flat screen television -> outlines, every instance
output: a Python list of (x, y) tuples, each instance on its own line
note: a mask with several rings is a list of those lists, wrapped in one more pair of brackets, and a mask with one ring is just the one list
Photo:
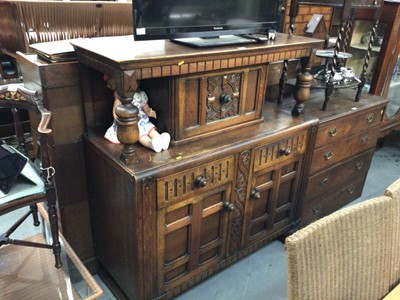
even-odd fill
[(133, 9), (134, 39), (138, 41), (158, 39), (169, 39), (176, 42), (188, 44), (197, 47), (206, 47), (218, 45), (259, 42), (266, 39), (255, 38), (252, 34), (265, 33), (272, 29), (278, 30), (284, 5), (282, 0), (163, 0), (133, 0)]

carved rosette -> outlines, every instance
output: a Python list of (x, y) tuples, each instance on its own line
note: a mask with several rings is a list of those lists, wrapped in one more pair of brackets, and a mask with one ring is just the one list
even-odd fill
[(238, 115), (240, 89), (241, 77), (241, 73), (237, 74), (231, 74), (222, 76), (210, 77), (207, 80), (207, 103), (206, 122), (210, 122), (219, 120), (227, 118)]
[(250, 150), (245, 150), (239, 154), (239, 158), (238, 169), (235, 192), (234, 204), (236, 209), (232, 212), (234, 213), (232, 224), (232, 229), (230, 239), (230, 255), (240, 250), (244, 214), (246, 198), (247, 187), (251, 153)]

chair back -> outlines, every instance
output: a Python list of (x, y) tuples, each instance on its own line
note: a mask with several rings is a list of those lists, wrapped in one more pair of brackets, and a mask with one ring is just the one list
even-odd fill
[[(26, 140), (19, 113), (20, 110), (26, 110), (31, 112), (33, 119), (38, 121), (37, 129), (35, 131), (37, 131), (38, 139), (42, 147), (46, 147), (47, 142), (47, 138), (51, 131), (48, 127), (51, 117), (51, 112), (46, 109), (43, 105), (43, 103), (37, 92), (27, 89), (21, 84), (10, 84), (6, 85), (0, 86), (0, 108), (9, 108), (13, 116), (14, 121), (15, 137), (18, 150), (27, 156), (30, 149), (31, 150)], [(48, 158), (44, 157), (46, 165)], [(42, 151), (47, 153), (47, 148)]]
[(132, 18), (132, 2), (86, 1), (38, 1), (16, 0), (0, 0), (0, 24), (2, 29), (0, 33), (0, 50), (4, 53), (11, 56), (15, 56), (16, 51), (29, 52), (29, 45), (35, 43), (64, 40), (78, 38), (125, 35), (129, 35), (133, 33)]
[[(56, 204), (57, 198), (54, 183), (55, 169), (50, 165), (49, 150), (47, 142), (49, 134), (53, 131), (48, 127), (51, 117), (51, 113), (43, 105), (43, 103), (37, 92), (30, 90), (19, 84), (9, 84), (0, 86), (0, 108), (10, 108), (14, 117), (15, 133), (15, 138), (11, 137), (6, 145), (2, 145), (2, 148), (8, 150), (8, 155), (3, 151), (1, 163), (6, 166), (4, 175), (2, 179), (2, 190), (0, 194), (0, 216), (23, 207), (29, 207), (29, 211), (23, 215), (5, 232), (0, 234), (0, 247), (4, 245), (13, 244), (23, 246), (36, 247), (52, 249), (55, 257), (55, 265), (58, 269), (62, 266), (61, 257), (61, 248), (58, 231), (58, 221)], [(47, 203), (49, 224), (50, 222), (51, 245), (44, 243), (38, 243), (26, 240), (11, 239), (10, 236), (31, 214), (36, 227), (40, 224), (38, 213), (37, 204), (44, 201)], [(31, 129), (35, 134), (35, 144), (34, 151), (35, 164), (30, 160), (30, 156), (23, 155), (29, 152), (26, 141), (24, 132), (20, 123), (19, 110), (27, 110), (31, 112), (32, 119), (37, 121), (37, 127)], [(19, 169), (11, 167), (10, 161), (16, 154), (25, 159), (22, 165)], [(11, 147), (13, 142), (20, 153)], [(20, 177), (21, 181), (15, 181)]]
[[(48, 139), (52, 130), (48, 128), (51, 117), (51, 112), (44, 107), (42, 101), (37, 92), (26, 88), (21, 84), (9, 84), (0, 86), (0, 108), (10, 109), (13, 116), (14, 123), (15, 135), (7, 137), (1, 139), (8, 144), (14, 147), (25, 156), (36, 162), (37, 171), (42, 178), (45, 185), (46, 193), (51, 195), (55, 198), (55, 189), (53, 181), (54, 169), (51, 165), (49, 151)], [(26, 134), (22, 126), (20, 115), (21, 110), (25, 110), (30, 113), (31, 125), (36, 126), (31, 128), (32, 134)], [(2, 210), (2, 214), (7, 213), (15, 208), (13, 204), (10, 207)]]
[(396, 285), (398, 278), (399, 235), (398, 226), (399, 214), (400, 200), (386, 196), (380, 196), (335, 212), (330, 215), (315, 222), (287, 237), (285, 245), (287, 257), (288, 271), (288, 298), (293, 300), (320, 299), (327, 300), (332, 299), (381, 299)]

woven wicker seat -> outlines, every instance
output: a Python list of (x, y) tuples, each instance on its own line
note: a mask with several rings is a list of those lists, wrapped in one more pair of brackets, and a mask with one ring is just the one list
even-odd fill
[(288, 268), (288, 299), (301, 299), (314, 300), (321, 299), (325, 300), (334, 299), (381, 299), (398, 284), (400, 276), (399, 250), (400, 246), (400, 179), (387, 189), (384, 196), (379, 197), (345, 208), (315, 222), (287, 237), (285, 245), (286, 249)]

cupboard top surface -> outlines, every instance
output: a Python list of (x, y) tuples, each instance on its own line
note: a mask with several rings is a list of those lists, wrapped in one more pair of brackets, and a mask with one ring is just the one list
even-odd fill
[(281, 139), (287, 138), (318, 123), (316, 119), (305, 121), (299, 118), (292, 118), (290, 114), (277, 110), (274, 104), (265, 103), (264, 114), (264, 122), (236, 130), (231, 131), (208, 138), (179, 145), (172, 145), (168, 150), (156, 153), (138, 144), (136, 146), (136, 153), (139, 159), (138, 163), (127, 165), (120, 161), (120, 154), (123, 146), (112, 144), (105, 140), (101, 135), (94, 133), (89, 134), (89, 145), (105, 155), (108, 159), (112, 160), (115, 167), (128, 176), (149, 176), (156, 171), (161, 177), (164, 169), (167, 174), (172, 168), (176, 173), (183, 166), (188, 167), (188, 160), (191, 165), (195, 166), (201, 163), (221, 158), (229, 154), (263, 144), (277, 141)]
[(77, 52), (80, 53), (90, 54), (93, 58), (103, 61), (107, 61), (111, 64), (133, 64), (128, 68), (134, 69), (136, 65), (139, 66), (145, 65), (164, 64), (171, 60), (175, 60), (179, 63), (188, 59), (194, 59), (198, 57), (210, 56), (211, 58), (217, 56), (229, 56), (249, 53), (249, 51), (260, 52), (276, 51), (279, 49), (287, 49), (294, 50), (298, 49), (322, 47), (324, 41), (315, 39), (298, 36), (291, 36), (284, 34), (278, 34), (276, 39), (259, 44), (242, 45), (218, 47), (207, 48), (203, 49), (193, 48), (173, 43), (168, 40), (138, 41), (134, 41), (133, 36), (102, 37), (98, 38), (83, 38), (75, 40), (71, 42)]
[[(375, 108), (378, 106), (384, 108), (388, 101), (388, 100), (381, 97), (366, 93), (363, 93), (359, 102), (354, 101), (356, 92), (352, 89), (341, 89), (339, 90), (335, 90), (332, 95), (326, 111), (321, 110), (324, 99), (324, 90), (312, 90), (311, 97), (305, 104), (305, 112), (302, 118), (318, 118), (321, 124), (339, 119), (348, 115), (352, 115), (359, 111), (364, 111)], [(281, 109), (290, 113), (295, 103), (294, 99), (287, 99), (283, 104)]]

